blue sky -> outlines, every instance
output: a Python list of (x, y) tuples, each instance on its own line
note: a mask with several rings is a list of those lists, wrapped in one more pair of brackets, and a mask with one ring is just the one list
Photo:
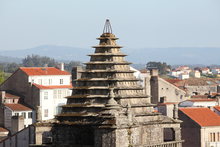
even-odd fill
[(41, 45), (63, 45), (84, 48), (88, 48), (98, 43), (95, 38), (99, 36), (102, 32), (105, 19), (109, 18), (113, 28), (113, 33), (120, 38), (119, 44), (129, 49), (136, 48), (159, 47), (165, 48), (170, 47), (220, 47), (220, 0), (113, 0), (109, 1), (97, 0), (0, 0), (0, 50), (11, 50), (31, 48)]

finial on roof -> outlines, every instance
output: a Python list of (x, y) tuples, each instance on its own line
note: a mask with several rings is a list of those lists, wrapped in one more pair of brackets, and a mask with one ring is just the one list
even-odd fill
[(109, 19), (106, 19), (105, 25), (104, 26), (103, 33), (112, 33), (112, 30), (111, 25)]

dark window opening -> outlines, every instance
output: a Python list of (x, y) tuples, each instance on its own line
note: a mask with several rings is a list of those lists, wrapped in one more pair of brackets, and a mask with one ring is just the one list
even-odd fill
[(164, 128), (164, 142), (175, 141), (175, 132), (173, 128)]

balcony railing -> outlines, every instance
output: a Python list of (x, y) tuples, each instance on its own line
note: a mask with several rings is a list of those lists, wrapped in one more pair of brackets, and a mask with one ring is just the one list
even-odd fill
[(204, 147), (220, 147), (220, 142), (206, 142), (206, 146)]
[(184, 141), (172, 141), (168, 142), (164, 142), (159, 144), (150, 145), (146, 145), (142, 147), (182, 147), (182, 142)]

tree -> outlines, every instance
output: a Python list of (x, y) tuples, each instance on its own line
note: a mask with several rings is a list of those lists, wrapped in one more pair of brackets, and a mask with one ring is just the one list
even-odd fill
[(0, 71), (0, 84), (4, 82), (5, 78), (4, 72), (2, 71)]
[(80, 66), (81, 66), (81, 62), (79, 61), (70, 61), (69, 63), (65, 63), (65, 70), (69, 71), (70, 72), (71, 72), (73, 67)]
[(164, 62), (156, 62), (150, 61), (152, 62), (149, 62), (146, 64), (147, 68), (157, 68), (159, 70), (159, 74), (161, 75), (165, 75), (166, 74), (171, 70), (171, 66)]
[(46, 66), (50, 67), (54, 67), (58, 64), (57, 63), (54, 59), (44, 56), (34, 55), (28, 55), (27, 57), (22, 60), (22, 62), (23, 66), (28, 67), (42, 67)]

